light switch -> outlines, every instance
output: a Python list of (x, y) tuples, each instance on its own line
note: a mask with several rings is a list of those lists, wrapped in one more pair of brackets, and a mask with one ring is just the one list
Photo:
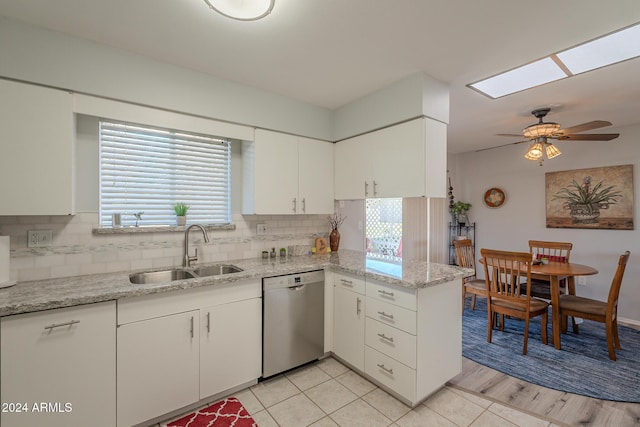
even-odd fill
[(266, 224), (257, 224), (257, 235), (266, 235), (267, 233), (267, 228)]

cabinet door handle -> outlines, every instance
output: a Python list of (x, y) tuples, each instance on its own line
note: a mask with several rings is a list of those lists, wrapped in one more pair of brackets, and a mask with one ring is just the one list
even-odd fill
[(393, 369), (391, 368), (387, 368), (383, 365), (385, 364), (377, 364), (378, 367), (383, 370), (390, 374), (393, 374)]
[(296, 212), (297, 211), (297, 207), (296, 198), (293, 198), (293, 212)]
[(358, 296), (357, 300), (357, 304), (356, 307), (357, 315), (360, 315), (361, 311), (360, 304), (361, 306), (361, 300)]
[(302, 201), (302, 212), (306, 212), (306, 198), (303, 198)]
[(209, 334), (210, 330), (210, 312), (207, 312), (207, 323), (206, 321), (207, 331)]
[(340, 281), (343, 284), (348, 286), (353, 287), (353, 283), (352, 281), (341, 278)]
[(388, 337), (383, 333), (378, 333), (377, 335), (384, 340), (385, 340), (392, 343), (394, 342), (394, 338), (392, 337)]
[(377, 195), (377, 185), (378, 185), (374, 179), (373, 184), (373, 192), (375, 198)]
[(194, 318), (195, 317), (191, 316), (190, 321), (190, 332), (191, 338), (194, 338)]
[(369, 196), (368, 195), (368, 185), (369, 185), (367, 181), (365, 181), (365, 191), (364, 189), (365, 197)]
[(80, 321), (78, 320), (71, 320), (71, 321), (63, 323), (56, 324), (52, 324), (44, 327), (44, 330), (48, 330), (51, 331), (55, 328), (67, 326), (69, 326), (80, 323)]
[(384, 312), (380, 311), (378, 311), (378, 314), (386, 318), (393, 320), (394, 318), (395, 317), (391, 314), (388, 314)]

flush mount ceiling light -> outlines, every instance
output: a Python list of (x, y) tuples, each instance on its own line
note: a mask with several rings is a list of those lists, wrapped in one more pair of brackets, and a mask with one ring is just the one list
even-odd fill
[(524, 90), (624, 61), (640, 57), (640, 24), (634, 25), (563, 51), (552, 54), (546, 57), (486, 79), (466, 85), (469, 87), (493, 99), (512, 94)]
[(270, 14), (274, 6), (275, 0), (204, 0), (207, 5), (213, 10), (227, 17), (238, 20), (249, 21), (261, 19)]

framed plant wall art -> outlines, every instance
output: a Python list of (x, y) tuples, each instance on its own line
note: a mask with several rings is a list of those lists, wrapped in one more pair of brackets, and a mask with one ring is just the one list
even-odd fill
[(633, 165), (615, 166), (545, 173), (546, 223), (547, 228), (575, 228), (629, 230), (634, 230), (633, 211), (634, 204), (633, 197), (634, 193), (633, 184)]

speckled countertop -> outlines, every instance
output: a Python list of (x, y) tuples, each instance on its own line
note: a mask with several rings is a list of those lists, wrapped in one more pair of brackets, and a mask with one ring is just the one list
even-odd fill
[(112, 300), (130, 297), (202, 286), (212, 286), (216, 284), (302, 272), (326, 268), (372, 278), (386, 283), (413, 288), (433, 286), (472, 274), (473, 270), (448, 265), (414, 261), (407, 262), (402, 267), (398, 266), (388, 269), (380, 268), (384, 263), (368, 263), (363, 252), (345, 250), (325, 255), (307, 255), (265, 260), (260, 258), (233, 260), (227, 262), (243, 269), (242, 272), (210, 277), (189, 279), (153, 284), (130, 284), (128, 272), (81, 276), (25, 282), (20, 282), (13, 287), (0, 289), (0, 316), (10, 315)]

